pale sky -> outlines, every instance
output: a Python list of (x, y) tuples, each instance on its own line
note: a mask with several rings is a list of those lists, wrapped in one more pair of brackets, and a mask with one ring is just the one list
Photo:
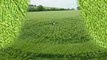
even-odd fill
[(41, 5), (49, 7), (53, 7), (64, 8), (75, 8), (75, 10), (78, 5), (77, 4), (77, 0), (30, 0), (30, 4), (37, 5)]

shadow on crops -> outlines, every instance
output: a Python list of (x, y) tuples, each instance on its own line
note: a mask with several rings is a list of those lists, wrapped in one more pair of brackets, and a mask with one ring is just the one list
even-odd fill
[(87, 33), (85, 26), (85, 24), (81, 17), (79, 15), (75, 17), (64, 18), (60, 19), (55, 18), (57, 19), (53, 18), (47, 18), (46, 21), (41, 21), (40, 19), (40, 21), (35, 19), (27, 20), (25, 22), (24, 26), (22, 28), (22, 32), (21, 30), (19, 38), (18, 40), (26, 40), (30, 41), (28, 40), (32, 41), (31, 40), (35, 42), (36, 43), (42, 43), (40, 42), (45, 43), (55, 43), (59, 44), (68, 43), (81, 43), (89, 41), (91, 39), (89, 35)]
[(0, 50), (0, 55), (4, 56), (4, 57), (8, 56), (10, 58), (15, 58), (13, 59), (20, 58), (22, 60), (32, 60), (30, 59), (35, 60), (40, 60), (38, 59), (44, 60), (44, 59), (48, 60), (46, 59), (53, 60), (51, 59), (56, 60), (60, 59), (63, 60), (89, 60), (98, 59), (96, 60), (100, 59), (100, 60), (104, 59), (105, 60), (107, 56), (107, 51), (102, 51), (98, 50), (98, 51), (89, 52), (74, 54), (70, 54), (66, 55), (60, 54), (44, 54), (38, 53), (40, 54), (36, 53), (28, 52), (21, 51), (17, 49), (9, 48), (4, 49)]

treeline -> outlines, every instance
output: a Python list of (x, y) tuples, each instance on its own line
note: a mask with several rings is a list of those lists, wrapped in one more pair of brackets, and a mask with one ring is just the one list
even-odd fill
[(38, 5), (29, 5), (28, 10), (29, 11), (57, 11), (70, 10), (76, 10), (73, 8), (71, 9), (67, 8), (69, 9), (61, 8), (57, 8), (51, 7), (47, 7), (40, 5), (36, 6)]

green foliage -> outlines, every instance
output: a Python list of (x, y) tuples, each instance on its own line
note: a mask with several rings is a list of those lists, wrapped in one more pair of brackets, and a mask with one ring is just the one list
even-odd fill
[(22, 51), (21, 50), (9, 47), (8, 48), (0, 50), (0, 60), (40, 60), (38, 59), (42, 60), (46, 60), (44, 59), (49, 60), (47, 59), (52, 60), (61, 60), (59, 59), (64, 60), (105, 60), (107, 57), (107, 51), (103, 50), (102, 51), (98, 50), (90, 52), (86, 51), (88, 52), (80, 53), (66, 54), (55, 54), (41, 53), (43, 54), (39, 53), (34, 53), (30, 52)]
[(27, 20), (25, 20), (25, 22), (21, 30), (20, 35), (16, 41), (14, 41), (14, 44), (9, 47), (2, 49), (0, 49), (0, 60), (106, 60), (107, 58), (107, 50), (102, 48), (101, 48), (95, 44), (90, 40), (90, 36), (88, 36), (87, 31), (86, 33), (84, 23), (83, 21), (79, 15), (79, 11), (55, 11), (53, 12), (28, 12)]
[(77, 8), (77, 10), (81, 10), (79, 5)]
[(79, 3), (82, 10), (81, 14), (84, 19), (84, 20), (86, 23), (87, 28), (89, 32), (89, 33), (93, 39), (97, 42), (97, 44), (103, 47), (107, 48), (107, 6), (106, 2), (107, 4), (107, 0), (79, 0)]
[(0, 0), (0, 48), (7, 46), (12, 43), (15, 38), (16, 38), (19, 33), (21, 26), (22, 23), (26, 15), (25, 12), (26, 14), (27, 4), (27, 0)]
[(40, 4), (37, 8), (38, 11), (44, 11), (46, 9), (41, 5)]
[[(103, 36), (105, 36), (107, 35), (103, 35), (102, 31), (103, 32), (105, 33), (105, 30), (101, 30), (106, 27), (104, 25), (107, 23), (103, 24), (102, 23), (102, 22), (106, 22), (105, 18), (103, 18), (100, 21), (99, 19), (101, 19), (101, 16), (99, 15), (97, 17), (99, 16), (98, 21), (97, 18), (93, 18), (94, 14), (94, 13), (92, 13), (91, 13), (89, 17), (87, 17), (88, 12), (85, 8), (81, 8), (83, 9), (83, 15), (86, 20), (85, 23), (87, 23), (87, 27), (89, 27), (89, 33), (91, 34), (91, 37), (88, 34), (84, 25), (84, 22), (79, 15), (77, 11), (65, 11), (43, 12), (29, 12), (27, 17), (28, 17), (23, 26), (22, 25), (22, 23), (26, 14), (25, 14), (27, 6), (25, 2), (25, 0), (1, 0), (0, 5), (0, 27), (0, 42), (1, 47), (7, 46), (9, 44), (19, 35), (19, 31), (20, 32), (20, 36), (17, 39), (10, 47), (6, 48), (0, 49), (0, 60), (106, 60), (107, 58), (107, 50), (100, 47), (95, 44), (91, 39), (92, 36), (92, 38), (99, 39), (96, 41), (102, 41), (101, 39), (101, 35), (102, 33), (102, 38), (104, 38)], [(96, 24), (95, 26), (96, 22), (100, 23), (97, 26)], [(102, 27), (100, 31), (98, 26)], [(82, 3), (79, 3), (83, 6), (88, 6), (86, 5), (82, 5)], [(22, 31), (20, 31), (21, 26), (22, 26)], [(96, 14), (95, 15), (97, 15), (96, 9), (96, 11), (94, 11)], [(101, 13), (102, 12), (98, 9), (100, 13), (99, 14)], [(89, 11), (90, 13), (91, 9), (89, 9)], [(98, 28), (96, 32), (96, 27)], [(90, 29), (91, 27), (92, 29), (91, 31)], [(96, 33), (98, 34), (94, 34), (94, 32)], [(88, 0), (85, 1), (88, 2)], [(90, 22), (90, 27), (89, 25)], [(91, 1), (93, 0), (89, 0)], [(94, 0), (96, 1), (98, 0)], [(93, 3), (95, 3), (94, 1)], [(19, 5), (19, 9), (18, 7)], [(90, 21), (89, 19), (90, 17)], [(95, 22), (94, 20), (95, 19)], [(98, 35), (100, 36), (97, 36)], [(104, 44), (104, 41), (103, 42)]]
[[(25, 25), (23, 26), (22, 31), (20, 36), (21, 40), (26, 40), (30, 41), (34, 40), (35, 43), (46, 43), (50, 44), (48, 43), (54, 44), (73, 43), (80, 43), (84, 42), (89, 41), (90, 38), (85, 30), (84, 21), (83, 23), (82, 18), (81, 20), (78, 14), (80, 13), (77, 11), (64, 11), (60, 12), (62, 11), (57, 12), (59, 11), (55, 11), (53, 12), (29, 12), (28, 15), (29, 19), (28, 17), (26, 21), (25, 20)], [(71, 13), (73, 14), (70, 14)]]
[(76, 10), (73, 8), (74, 9), (70, 9), (68, 8), (69, 9), (61, 8), (49, 7), (44, 6), (40, 5), (36, 6), (37, 5), (29, 5), (28, 11), (32, 12), (37, 11), (58, 11), (71, 10)]

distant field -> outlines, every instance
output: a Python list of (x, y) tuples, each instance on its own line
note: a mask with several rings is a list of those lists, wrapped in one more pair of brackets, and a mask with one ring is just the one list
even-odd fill
[(20, 36), (18, 38), (12, 46), (1, 50), (0, 53), (1, 60), (5, 59), (16, 60), (86, 60), (90, 59), (97, 60), (103, 60), (107, 59), (107, 53), (106, 49), (104, 49), (96, 45), (94, 41), (92, 39), (87, 33), (88, 33), (85, 27), (85, 24), (82, 18), (80, 17), (79, 12), (80, 11), (52, 11), (48, 12), (49, 11), (45, 12), (28, 12), (27, 15), (27, 19), (22, 27), (22, 31), (20, 32)]
[(81, 20), (79, 16), (79, 12), (77, 11), (54, 11), (50, 12), (30, 12), (28, 13), (28, 17), (26, 21), (25, 20), (25, 24), (22, 29), (21, 36), (20, 35), (21, 40), (29, 40), (27, 41), (32, 42), (36, 44), (37, 43), (53, 44), (65, 44), (70, 43), (68, 44), (75, 43), (80, 43), (84, 42), (89, 41), (89, 37), (85, 29), (85, 28), (83, 20)]

